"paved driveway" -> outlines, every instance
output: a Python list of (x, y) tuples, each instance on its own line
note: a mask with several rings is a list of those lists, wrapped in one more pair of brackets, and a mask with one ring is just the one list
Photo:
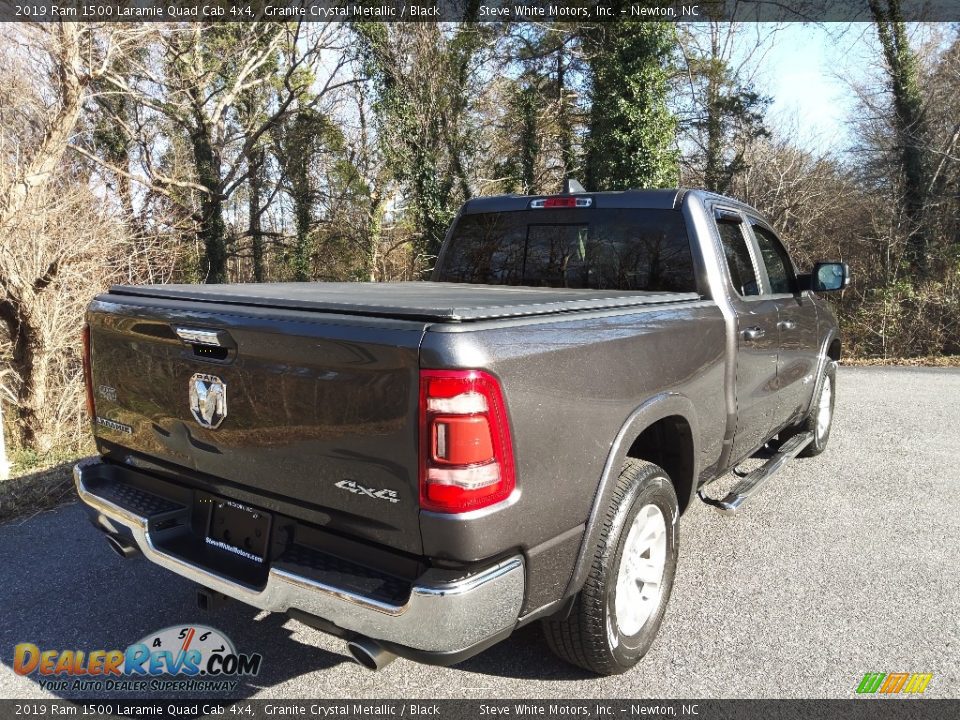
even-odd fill
[(347, 659), (340, 642), (288, 619), (235, 604), (205, 614), (195, 608), (195, 586), (140, 559), (124, 562), (110, 552), (76, 503), (0, 528), (0, 698), (49, 697), (33, 676), (18, 677), (11, 668), (14, 644), (31, 641), (42, 648), (119, 649), (155, 630), (182, 623), (201, 622), (224, 630), (240, 651), (264, 653), (263, 672), (231, 695), (235, 697), (316, 698), (512, 697), (565, 698), (610, 697), (849, 697), (865, 672), (932, 672), (926, 696), (960, 698), (960, 371), (874, 368), (841, 368), (836, 423), (829, 451), (815, 459), (796, 461), (771, 482), (760, 497), (735, 518), (723, 518), (698, 502), (681, 520), (681, 559), (673, 596), (658, 642), (644, 661), (629, 674), (601, 679), (571, 668), (550, 655), (536, 627), (524, 629), (505, 642), (455, 668), (433, 668), (400, 659), (378, 674), (365, 671)]

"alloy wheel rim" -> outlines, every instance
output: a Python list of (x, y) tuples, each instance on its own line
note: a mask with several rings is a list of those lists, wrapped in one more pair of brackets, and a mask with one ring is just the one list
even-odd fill
[(832, 395), (832, 382), (830, 378), (826, 376), (820, 398), (817, 419), (817, 435), (818, 439), (823, 439), (830, 424)]
[(648, 504), (641, 508), (635, 517), (626, 538), (618, 572), (615, 602), (617, 626), (623, 636), (635, 636), (659, 606), (667, 551), (667, 529), (664, 515), (656, 505)]

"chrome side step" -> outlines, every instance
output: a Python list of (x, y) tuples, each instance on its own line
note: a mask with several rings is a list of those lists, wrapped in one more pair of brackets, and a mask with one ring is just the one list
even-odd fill
[(713, 507), (720, 513), (724, 515), (732, 515), (753, 496), (757, 493), (764, 484), (768, 480), (801, 452), (814, 438), (813, 433), (808, 432), (796, 435), (781, 446), (778, 451), (761, 466), (743, 477), (730, 491), (723, 499), (718, 500), (707, 496), (703, 490), (698, 491), (698, 495), (703, 502)]

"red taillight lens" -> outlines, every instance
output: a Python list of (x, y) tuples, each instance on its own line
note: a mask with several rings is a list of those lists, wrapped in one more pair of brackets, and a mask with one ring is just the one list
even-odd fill
[(495, 377), (482, 371), (444, 371), (422, 370), (420, 376), (420, 406), (421, 460), (420, 495), (421, 507), (438, 512), (459, 513), (491, 505), (509, 497), (515, 486), (514, 463), (508, 418), (499, 383)]
[(91, 364), (90, 357), (90, 329), (89, 325), (85, 323), (83, 327), (82, 336), (82, 359), (83, 371), (86, 395), (86, 407), (92, 422), (96, 416), (93, 389)]

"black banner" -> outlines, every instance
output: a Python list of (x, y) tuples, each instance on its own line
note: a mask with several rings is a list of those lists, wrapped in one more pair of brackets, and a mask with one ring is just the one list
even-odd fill
[(842, 700), (439, 700), (245, 700), (238, 701), (190, 700), (159, 701), (49, 700), (26, 701), (0, 700), (0, 715), (4, 718), (32, 718), (38, 720), (67, 717), (107, 720), (114, 718), (194, 718), (264, 720), (276, 718), (342, 719), (353, 718), (439, 718), (443, 719), (480, 718), (582, 718), (590, 720), (620, 718), (682, 718), (693, 720), (935, 720), (960, 717), (960, 700), (910, 699), (889, 697)]
[[(272, 21), (334, 22), (368, 21), (389, 22), (471, 21), (480, 22), (616, 22), (624, 20), (646, 21), (699, 22), (710, 20), (753, 22), (846, 22), (871, 20), (869, 0), (678, 0), (483, 0), (471, 0), (0, 0), (0, 22), (22, 21), (43, 22), (150, 22), (193, 21), (224, 22), (265, 20)], [(900, 8), (905, 21), (960, 22), (960, 0), (901, 0)]]

